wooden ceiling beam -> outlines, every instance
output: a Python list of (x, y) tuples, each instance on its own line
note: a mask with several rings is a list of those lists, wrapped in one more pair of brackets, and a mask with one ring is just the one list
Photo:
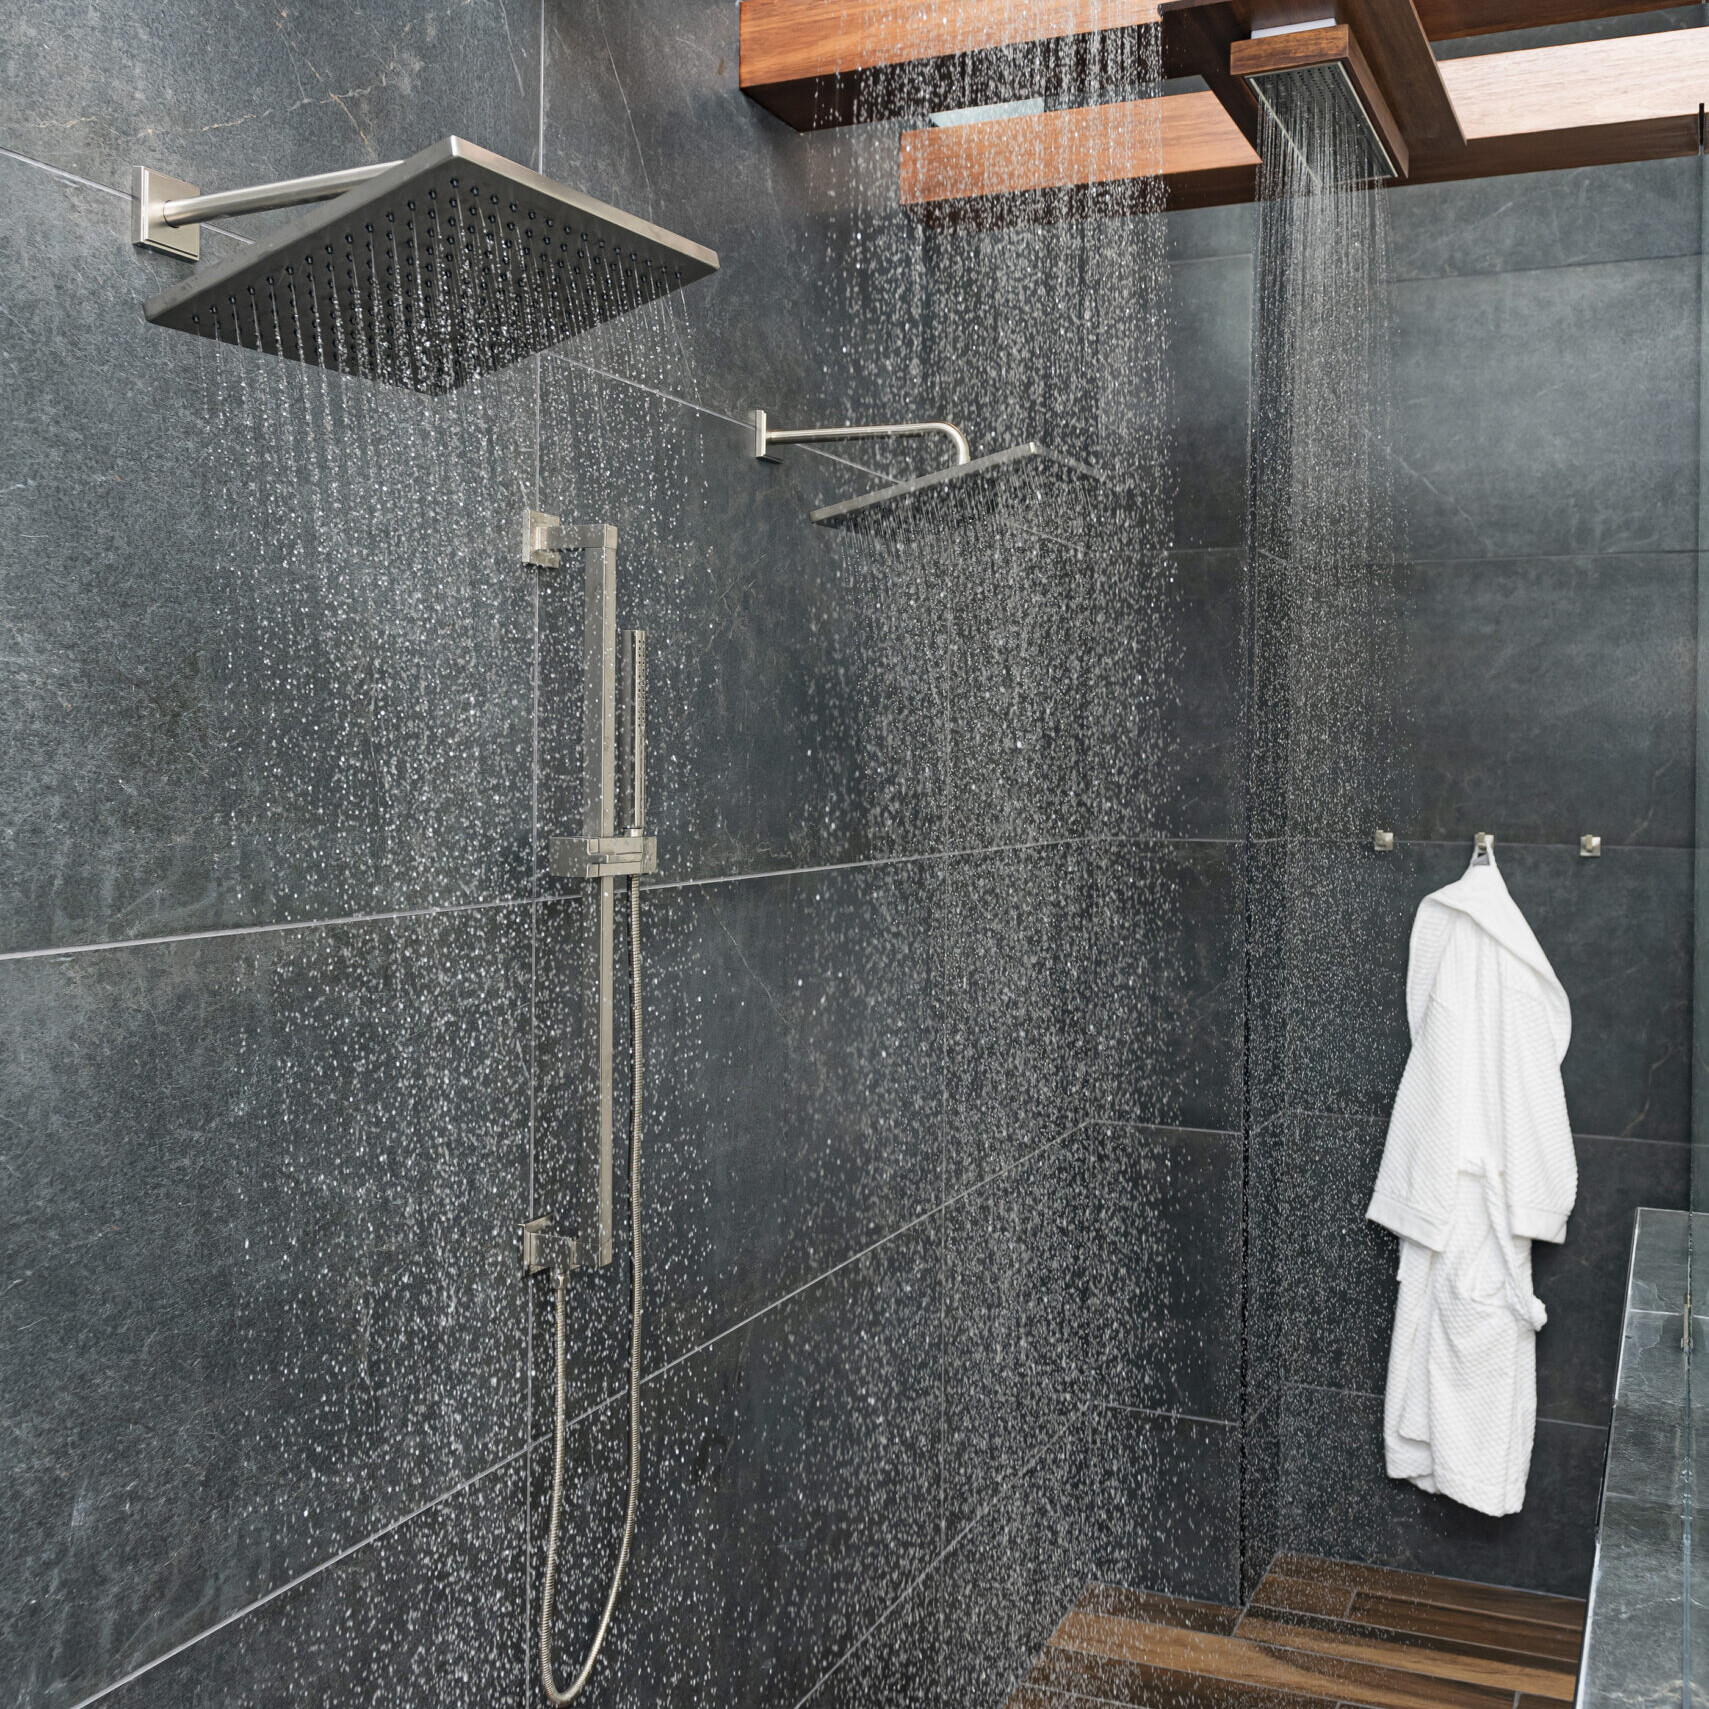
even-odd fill
[(1120, 55), (1137, 44), (1139, 31), (1158, 19), (1158, 0), (977, 0), (743, 0), (740, 9), (740, 84), (746, 94), (799, 131), (920, 113), (922, 102), (933, 111), (1034, 96), (1091, 71), (1091, 52)]
[[(1146, 205), (1147, 181), (1161, 170), (1169, 208), (1248, 202), (1255, 192), (1257, 155), (1213, 95), (1202, 92), (903, 134), (900, 200), (912, 212), (933, 224), (994, 224), (1047, 220), (1098, 210), (1117, 212)], [(1432, 182), (1690, 155), (1699, 151), (1699, 106), (1709, 102), (1709, 30), (1684, 30), (1445, 61), (1440, 66), (1465, 136), (1463, 146), (1412, 156), (1409, 182)]]
[[(1040, 95), (1071, 93), (1062, 85), (1095, 80), (1094, 51), (1122, 54), (1163, 11), (1158, 0), (841, 0), (740, 0), (740, 85), (751, 98), (800, 131)], [(1418, 67), (1415, 32), (1432, 41), (1657, 10), (1670, 0), (1416, 0), (1412, 18), (1389, 0), (1343, 0), (1346, 14), (1399, 118), (1409, 99), (1391, 86), (1390, 54)], [(1250, 97), (1224, 71), (1229, 42), (1266, 23), (1306, 19), (1334, 9), (1323, 0), (1224, 0), (1192, 20), (1175, 11), (1165, 19), (1163, 50), (1165, 75), (1203, 74), (1252, 136)], [(1440, 137), (1408, 134), (1413, 148), (1442, 146)]]
[(1141, 208), (1160, 172), (1169, 208), (1241, 203), (1253, 197), (1259, 157), (1212, 93), (1199, 92), (955, 126), (905, 131), (901, 141), (901, 202), (929, 224), (988, 226), (1046, 222), (1093, 212), (1124, 213)]

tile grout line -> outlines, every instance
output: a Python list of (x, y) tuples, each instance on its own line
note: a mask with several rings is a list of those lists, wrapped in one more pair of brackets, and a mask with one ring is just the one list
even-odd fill
[(994, 1512), (1001, 1498), (1018, 1485), (1055, 1449), (1067, 1440), (1080, 1419), (1076, 1417), (1065, 1422), (1053, 1438), (1045, 1443), (1031, 1459), (1019, 1468), (1008, 1484), (993, 1493), (982, 1507), (965, 1522), (957, 1532), (867, 1627), (860, 1632), (831, 1666), (794, 1705), (794, 1709), (803, 1709), (843, 1667), (872, 1635), (876, 1633), (965, 1539)]
[[(76, 1702), (71, 1709), (86, 1708), (382, 1539), (545, 1445), (546, 1437), (532, 1438), (520, 1448), (278, 1586), (162, 1654)], [(1091, 1124), (1083, 1121), (1059, 1137), (1039, 1144), (1001, 1169), (827, 1269), (645, 1375), (642, 1383), (651, 1383), (897, 1239), (1050, 1150), (1066, 1145)], [(577, 1428), (625, 1398), (615, 1394), (588, 1406), (566, 1422), (566, 1429)], [(968, 1523), (943, 1553), (947, 1553), (989, 1510), (990, 1504)], [(1055, 1440), (1059, 1442), (1070, 1427), (1066, 1425)], [(1053, 1444), (1040, 1451), (1040, 1458)]]
[[(1331, 1395), (1344, 1395), (1381, 1401), (1385, 1396), (1372, 1391), (1314, 1383), (1284, 1382), (1277, 1386), (1278, 1393), (1290, 1388), (1316, 1393)], [(1562, 1427), (1583, 1429), (1607, 1434), (1611, 1426), (1605, 1424), (1593, 1424), (1546, 1415), (1539, 1413), (1535, 1421), (1540, 1424), (1547, 1423)]]
[(70, 1709), (85, 1709), (275, 1601), (422, 1516), (452, 1500), (529, 1454), (541, 1443), (533, 1440), (361, 1539), (322, 1560), (158, 1656), (75, 1702)]
[[(477, 902), (428, 904), (359, 914), (267, 922), (79, 944), (75, 943), (0, 952), (0, 963), (71, 956), (240, 937), (378, 923), (437, 915), (532, 906), (575, 899), (570, 891), (540, 896), (499, 897)], [(1229, 839), (1126, 836), (1098, 834), (1028, 843), (997, 844), (790, 868), (766, 868), (737, 873), (686, 878), (643, 886), (645, 892), (701, 888), (844, 871), (859, 871), (897, 865), (1069, 847), (1138, 844), (1153, 847), (1219, 846)]]
[[(0, 157), (39, 170), (62, 181), (90, 189), (128, 203), (132, 198), (128, 191), (104, 184), (15, 151), (0, 147)], [(253, 245), (253, 239), (212, 222), (203, 222), (201, 228), (247, 245)]]

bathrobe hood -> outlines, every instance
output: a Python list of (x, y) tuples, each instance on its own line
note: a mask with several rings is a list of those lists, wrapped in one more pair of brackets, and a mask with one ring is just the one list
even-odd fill
[(1434, 1251), (1445, 1250), (1457, 1196), (1456, 1177), (1463, 1168), (1485, 1171), (1499, 1183), (1512, 1235), (1560, 1242), (1576, 1195), (1576, 1167), (1559, 1066), (1571, 1036), (1570, 1004), (1546, 957), (1491, 860), (1423, 900), (1412, 930), (1407, 996), (1412, 1049), (1394, 1104), (1384, 1155), (1368, 1216)]
[(1407, 997), (1409, 1028), (1415, 1045), (1456, 915), (1464, 915), (1476, 923), (1489, 937), (1538, 976), (1541, 997), (1548, 1014), (1557, 1063), (1564, 1057), (1571, 1037), (1571, 1004), (1529, 925), (1510, 896), (1491, 855), (1489, 865), (1472, 865), (1461, 879), (1425, 897), (1416, 916), (1410, 946)]

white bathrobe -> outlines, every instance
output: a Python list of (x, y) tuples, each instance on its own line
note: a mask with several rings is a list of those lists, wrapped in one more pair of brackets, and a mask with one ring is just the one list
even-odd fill
[(1523, 1503), (1535, 1426), (1535, 1336), (1547, 1317), (1531, 1286), (1531, 1240), (1562, 1241), (1576, 1194), (1576, 1165), (1559, 1069), (1570, 1038), (1570, 1008), (1565, 993), (1499, 874), (1492, 857), (1421, 902), (1412, 931), (1406, 999), (1413, 1048), (1399, 1089), (1368, 1217), (1401, 1236), (1398, 1297), (1385, 1400), (1385, 1449), (1388, 1473), (1493, 1516), (1517, 1512)]

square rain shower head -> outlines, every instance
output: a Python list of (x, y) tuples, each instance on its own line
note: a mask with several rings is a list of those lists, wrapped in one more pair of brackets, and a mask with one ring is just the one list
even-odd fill
[(715, 252), (586, 196), (457, 137), (447, 137), (330, 201), (318, 204), (270, 237), (156, 295), (144, 308), (153, 323), (424, 392), (441, 393), (642, 306), (718, 269)]
[(812, 511), (811, 520), (818, 524), (901, 539), (985, 517), (1016, 518), (1027, 531), (1073, 544), (1075, 534), (1101, 509), (1121, 508), (1131, 499), (1130, 489), (1089, 466), (1030, 441)]

